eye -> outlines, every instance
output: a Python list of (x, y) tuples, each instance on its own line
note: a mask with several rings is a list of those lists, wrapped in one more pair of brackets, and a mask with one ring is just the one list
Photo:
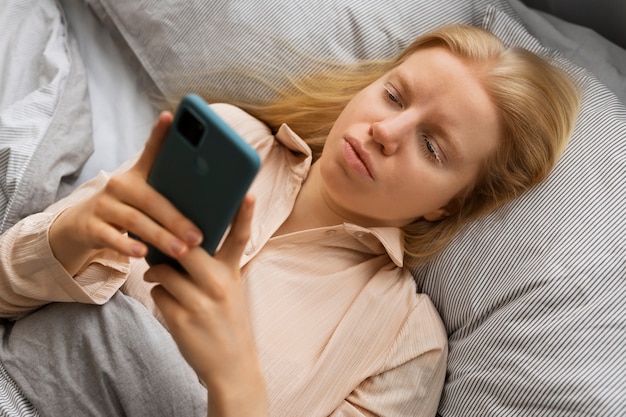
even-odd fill
[(422, 138), (423, 142), (423, 146), (424, 152), (427, 157), (436, 161), (439, 163), (442, 163), (442, 159), (438, 148), (435, 142), (427, 136), (423, 135)]
[(384, 88), (385, 92), (384, 96), (386, 101), (387, 101), (391, 104), (396, 105), (402, 108), (401, 96), (400, 95), (394, 87), (390, 84), (385, 84)]

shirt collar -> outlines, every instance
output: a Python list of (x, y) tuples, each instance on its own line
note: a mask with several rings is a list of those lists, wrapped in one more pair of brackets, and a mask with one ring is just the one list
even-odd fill
[(286, 124), (282, 124), (275, 136), (276, 139), (283, 145), (292, 151), (296, 152), (301, 153), (309, 157), (312, 156), (312, 152), (310, 148), (306, 142), (301, 138)]
[[(371, 250), (377, 253), (386, 252), (397, 267), (403, 267), (404, 248), (402, 232), (400, 228), (394, 227), (376, 227), (368, 228), (348, 223), (344, 223), (345, 230)], [(304, 154), (311, 158), (312, 152), (308, 144), (287, 125), (282, 124), (275, 136), (279, 142), (292, 151)]]
[(345, 223), (344, 226), (346, 231), (350, 234), (362, 244), (367, 247), (372, 251), (376, 253), (386, 252), (397, 267), (403, 267), (404, 247), (402, 230), (397, 227), (364, 227), (349, 223)]

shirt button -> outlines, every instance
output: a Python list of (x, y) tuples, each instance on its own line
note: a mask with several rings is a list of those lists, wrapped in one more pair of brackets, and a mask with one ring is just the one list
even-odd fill
[(328, 236), (334, 236), (336, 234), (336, 230), (329, 230), (324, 233)]
[(244, 253), (246, 256), (250, 256), (254, 252), (253, 248), (249, 246), (250, 247), (247, 247)]
[(361, 231), (355, 233), (355, 237), (359, 239), (363, 237), (365, 233)]

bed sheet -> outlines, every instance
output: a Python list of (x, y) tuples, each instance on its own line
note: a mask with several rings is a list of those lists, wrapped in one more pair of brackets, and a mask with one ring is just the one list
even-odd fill
[(68, 35), (60, 7), (55, 0), (13, 0), (0, 2), (0, 97), (0, 233), (25, 216), (41, 210), (72, 188), (79, 170), (92, 151), (91, 110), (88, 98), (86, 74), (77, 44), (74, 38)]
[(70, 29), (76, 37), (88, 76), (89, 96), (92, 108), (94, 152), (87, 161), (78, 178), (77, 185), (95, 176), (100, 170), (111, 171), (137, 152), (143, 147), (158, 112), (153, 105), (148, 91), (143, 80), (129, 58), (123, 54), (118, 46), (89, 8), (82, 0), (61, 0), (60, 2), (65, 12)]
[[(87, 73), (89, 94), (92, 111), (93, 136), (95, 151), (87, 161), (80, 174), (77, 184), (91, 177), (101, 169), (112, 170), (142, 147), (157, 112), (152, 104), (148, 93), (136, 68), (131, 65), (99, 20), (95, 18), (83, 0), (59, 0), (64, 10), (71, 31), (77, 40)], [(606, 44), (596, 35), (545, 15), (540, 19), (536, 19), (539, 14), (531, 14), (530, 20), (525, 20), (525, 24), (537, 30), (536, 35), (553, 47), (561, 48), (571, 48), (571, 59), (592, 71), (626, 103), (626, 64), (620, 57), (626, 56), (626, 51)], [(572, 40), (574, 31), (578, 37)]]

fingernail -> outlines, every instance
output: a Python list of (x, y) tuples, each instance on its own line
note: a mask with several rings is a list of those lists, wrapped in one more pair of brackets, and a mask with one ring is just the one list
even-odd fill
[(187, 242), (191, 245), (196, 246), (194, 245), (199, 245), (202, 241), (202, 235), (199, 231), (193, 230), (192, 230), (188, 232), (187, 237)]
[(145, 256), (145, 250), (144, 246), (138, 243), (132, 244), (131, 251), (134, 257), (140, 257)]
[(176, 240), (170, 244), (170, 250), (176, 255), (181, 255), (185, 252), (186, 245), (180, 241)]

